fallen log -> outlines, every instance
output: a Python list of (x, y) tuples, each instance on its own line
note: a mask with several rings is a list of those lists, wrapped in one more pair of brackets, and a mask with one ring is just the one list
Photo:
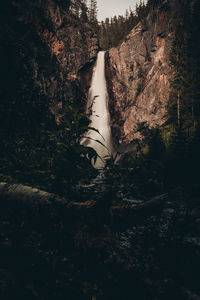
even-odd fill
[(9, 202), (10, 204), (15, 203), (19, 203), (21, 204), (33, 206), (33, 208), (36, 206), (41, 206), (50, 205), (53, 203), (61, 203), (66, 204), (68, 203), (67, 199), (59, 197), (58, 195), (50, 193), (34, 188), (20, 184), (10, 184), (2, 182), (1, 184), (0, 182), (0, 202), (1, 204), (6, 201), (7, 203)]
[(112, 206), (110, 209), (110, 213), (112, 220), (112, 222), (121, 221), (131, 222), (131, 220), (135, 221), (135, 218), (139, 218), (154, 214), (156, 212), (161, 209), (168, 198), (168, 194), (166, 193), (161, 195), (154, 197), (148, 201), (145, 202), (137, 205)]
[[(16, 204), (22, 206), (29, 207), (29, 210), (38, 210), (46, 208), (50, 209), (52, 206), (52, 209), (56, 209), (56, 204), (63, 207), (62, 209), (84, 214), (86, 213), (88, 218), (88, 214), (94, 214), (98, 215), (98, 203), (95, 201), (89, 200), (85, 202), (71, 202), (67, 199), (59, 196), (55, 194), (50, 193), (34, 188), (20, 184), (14, 184), (0, 183), (0, 207), (11, 205), (11, 206)], [(117, 218), (118, 219), (124, 219), (128, 220), (133, 219), (134, 216), (138, 217), (141, 216), (150, 215), (156, 211), (157, 209), (161, 209), (163, 205), (168, 198), (168, 194), (162, 194), (147, 201), (141, 204), (133, 206), (127, 205), (112, 206), (109, 212), (107, 212), (110, 216), (112, 221)]]

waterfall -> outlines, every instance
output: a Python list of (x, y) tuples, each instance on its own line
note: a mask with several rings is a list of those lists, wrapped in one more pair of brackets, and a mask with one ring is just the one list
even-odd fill
[[(106, 80), (105, 75), (105, 52), (101, 50), (98, 54), (97, 61), (93, 72), (92, 81), (91, 87), (89, 91), (88, 96), (87, 112), (92, 111), (90, 118), (91, 122), (90, 126), (96, 129), (100, 132), (98, 133), (92, 130), (88, 131), (85, 138), (83, 139), (82, 144), (94, 148), (98, 154), (102, 159), (98, 158), (95, 165), (96, 168), (100, 168), (104, 166), (105, 162), (105, 157), (110, 155), (113, 151), (111, 132), (110, 123), (110, 116), (108, 106), (108, 96)], [(100, 145), (101, 142), (104, 146)], [(100, 141), (98, 142), (94, 140)]]

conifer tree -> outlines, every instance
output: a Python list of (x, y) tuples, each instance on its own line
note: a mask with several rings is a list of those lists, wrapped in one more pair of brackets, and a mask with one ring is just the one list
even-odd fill
[(89, 13), (89, 19), (90, 23), (95, 24), (97, 23), (97, 1), (95, 0), (90, 0)]
[(173, 78), (171, 84), (171, 98), (169, 104), (169, 112), (172, 117), (174, 124), (178, 126), (179, 128), (182, 127), (188, 137), (192, 136), (200, 119), (199, 107), (200, 87), (200, 64), (199, 55), (195, 55), (196, 49), (198, 46), (198, 42), (195, 35), (193, 33), (193, 28), (194, 18), (191, 6), (187, 1), (183, 1), (181, 17), (176, 28), (176, 33), (173, 45), (173, 49), (171, 55), (171, 62), (173, 70)]
[(88, 11), (87, 4), (87, 0), (82, 0), (81, 5), (81, 15), (80, 17), (82, 22), (88, 22), (88, 14), (87, 16)]

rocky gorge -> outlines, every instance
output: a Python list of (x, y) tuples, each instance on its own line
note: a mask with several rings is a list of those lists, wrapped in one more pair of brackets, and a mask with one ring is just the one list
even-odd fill
[[(29, 300), (111, 300), (169, 300), (199, 300), (200, 234), (199, 200), (200, 196), (199, 171), (200, 166), (199, 111), (199, 99), (198, 86), (200, 70), (199, 50), (200, 46), (196, 38), (200, 29), (199, 18), (200, 6), (197, 0), (192, 1), (190, 6), (186, 0), (148, 0), (147, 5), (140, 3), (140, 10), (131, 16), (137, 21), (128, 35), (124, 35), (118, 46), (110, 47), (105, 54), (100, 52), (99, 23), (90, 17), (91, 9), (84, 0), (6, 0), (0, 12), (0, 52), (2, 85), (0, 91), (0, 296), (2, 300), (24, 299)], [(185, 102), (182, 92), (180, 116), (186, 111), (186, 132), (177, 121), (177, 99), (175, 98), (173, 127), (171, 142), (167, 149), (158, 131), (146, 137), (141, 128), (162, 128), (170, 121), (168, 107), (171, 102), (171, 87), (174, 71), (171, 61), (172, 51), (178, 59), (178, 92), (183, 90), (183, 78), (186, 74), (187, 86), (191, 86), (189, 95), (192, 101)], [(132, 144), (149, 136), (148, 153), (133, 152)], [(182, 41), (192, 32), (189, 42), (195, 52), (188, 47), (189, 63), (182, 60)], [(110, 152), (103, 161), (93, 146), (96, 143)], [(124, 154), (117, 164), (116, 159), (121, 146), (130, 146), (132, 151)], [(179, 15), (195, 20), (189, 30)], [(83, 144), (82, 140), (88, 132), (97, 134), (88, 136), (92, 143)], [(176, 32), (178, 21), (182, 20), (180, 35), (179, 40)], [(93, 167), (99, 158), (102, 163), (100, 169)], [(128, 18), (120, 25), (122, 34)], [(182, 71), (185, 65), (189, 66), (186, 73)], [(193, 127), (191, 131), (187, 128), (188, 124)], [(111, 122), (112, 137), (109, 131)]]
[[(16, 84), (16, 89), (9, 90), (8, 86), (3, 84), (2, 96), (7, 104), (15, 94), (23, 94), (31, 89), (33, 97), (38, 96), (38, 106), (48, 105), (55, 114), (61, 109), (63, 103), (72, 104), (78, 99), (77, 105), (84, 107), (86, 103), (87, 95), (91, 82), (92, 72), (99, 48), (97, 35), (90, 25), (86, 23), (82, 25), (67, 14), (63, 5), (51, 0), (40, 2), (24, 1), (23, 5), (16, 1), (4, 11), (4, 15), (11, 14), (13, 18), (7, 19), (2, 15), (4, 21), (1, 34), (2, 44), (2, 57), (6, 52), (10, 52), (11, 61), (7, 63), (2, 62), (2, 77), (5, 81), (16, 81), (14, 74), (22, 74), (24, 80)], [(109, 96), (112, 132), (117, 143), (128, 144), (143, 136), (138, 129), (142, 124), (150, 128), (164, 125), (168, 119), (167, 110), (170, 94), (170, 82), (173, 71), (170, 64), (170, 56), (175, 33), (176, 16), (180, 8), (172, 1), (164, 1), (143, 20), (136, 25), (120, 45), (106, 52), (106, 73)], [(25, 101), (18, 105), (27, 105)]]

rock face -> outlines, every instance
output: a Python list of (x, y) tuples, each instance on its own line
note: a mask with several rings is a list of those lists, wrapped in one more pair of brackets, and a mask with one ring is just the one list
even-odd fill
[[(98, 40), (96, 35), (86, 24), (79, 25), (77, 20), (73, 20), (62, 7), (58, 5), (56, 1), (48, 0), (44, 9), (45, 15), (51, 26), (50, 28), (42, 26), (38, 21), (37, 25), (38, 33), (43, 43), (47, 45), (51, 57), (55, 59), (61, 71), (61, 78), (58, 79), (62, 82), (65, 81), (65, 85), (70, 87), (66, 91), (66, 98), (68, 98), (70, 94), (70, 90), (73, 90), (74, 85), (79, 85), (82, 79), (80, 75), (86, 75), (86, 77), (91, 73), (90, 69), (96, 58), (98, 50)], [(87, 88), (87, 78), (85, 83), (86, 89), (82, 89), (86, 94)], [(74, 93), (71, 97), (73, 102)]]
[[(0, 92), (1, 100), (1, 105), (16, 105), (16, 109), (11, 108), (12, 112), (18, 111), (24, 107), (28, 110), (33, 111), (31, 105), (40, 107), (40, 115), (44, 105), (50, 106), (55, 113), (63, 103), (72, 104), (76, 99), (80, 102), (86, 100), (87, 86), (89, 85), (91, 69), (97, 55), (98, 47), (98, 40), (92, 29), (88, 24), (84, 24), (67, 13), (64, 1), (50, 0), (18, 0), (12, 1), (8, 0), (2, 7), (0, 24), (1, 22), (0, 37), (1, 45), (0, 49), (2, 88)], [(27, 125), (29, 119), (24, 115), (24, 121), (21, 128)], [(80, 79), (83, 73), (86, 78), (84, 84)], [(33, 126), (34, 120), (30, 120), (31, 126)], [(23, 121), (20, 116), (18, 124)], [(17, 117), (10, 116), (11, 120)], [(6, 126), (3, 123), (1, 127)]]
[(110, 96), (110, 107), (112, 119), (112, 125), (113, 133), (119, 142), (128, 144), (136, 139), (141, 138), (141, 134), (138, 130), (138, 126), (145, 123), (150, 128), (163, 125), (168, 119), (166, 108), (169, 98), (169, 92), (171, 71), (169, 61), (170, 52), (172, 48), (175, 26), (174, 18), (176, 9), (172, 0), (164, 1), (158, 8), (149, 13), (148, 17), (137, 25), (130, 33), (122, 44), (116, 48), (111, 48), (107, 53), (107, 78)]

